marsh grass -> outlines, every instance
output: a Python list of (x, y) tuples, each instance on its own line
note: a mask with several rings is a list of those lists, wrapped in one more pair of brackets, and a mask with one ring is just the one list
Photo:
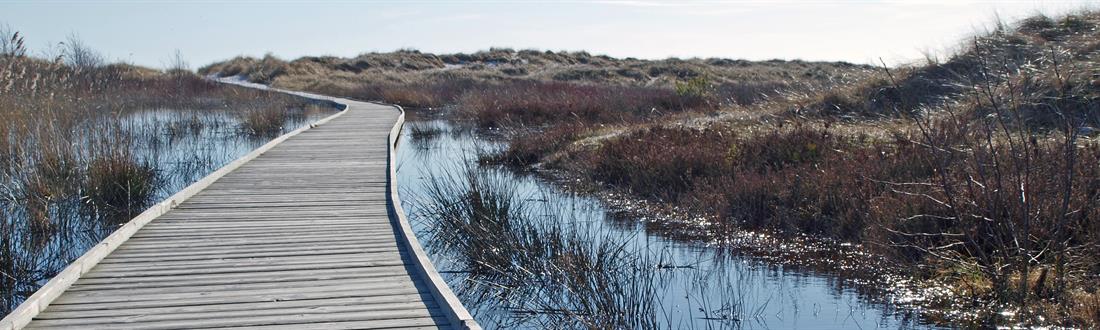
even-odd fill
[(283, 130), (284, 126), (289, 116), (284, 112), (280, 112), (264, 111), (263, 109), (244, 110), (239, 114), (240, 129), (243, 134), (257, 136), (269, 136), (276, 135)]
[(425, 191), (427, 201), (419, 206), (417, 212), (430, 221), (432, 240), (428, 241), (429, 248), (451, 252), (464, 266), (470, 277), (459, 289), (466, 297), (492, 297), (492, 303), (503, 305), (510, 313), (509, 320), (500, 321), (515, 326), (534, 326), (554, 328), (656, 328), (658, 313), (655, 309), (658, 289), (654, 269), (645, 259), (626, 248), (628, 240), (610, 233), (588, 230), (559, 221), (563, 214), (554, 207), (532, 207), (506, 177), (476, 170), (469, 166), (463, 170), (430, 180)]
[(176, 140), (182, 137), (199, 135), (207, 126), (206, 120), (200, 118), (195, 114), (191, 114), (190, 116), (182, 115), (178, 118), (164, 125), (163, 129), (169, 137), (170, 140)]
[(456, 101), (456, 109), (483, 127), (491, 127), (553, 124), (567, 122), (597, 123), (633, 121), (639, 118), (651, 117), (673, 112), (713, 109), (702, 96), (677, 94), (675, 90), (669, 88), (583, 85), (557, 82), (516, 82), (468, 91)]
[(486, 161), (493, 163), (500, 163), (509, 165), (519, 168), (530, 166), (542, 161), (549, 154), (562, 150), (567, 146), (584, 134), (584, 127), (580, 125), (557, 125), (542, 131), (531, 132), (524, 138), (513, 139), (502, 153), (487, 156)]
[(445, 132), (442, 129), (428, 122), (422, 121), (414, 121), (407, 124), (409, 135), (412, 139), (419, 140), (428, 140), (436, 138)]
[(91, 212), (106, 214), (118, 221), (126, 221), (142, 211), (153, 203), (159, 186), (158, 177), (154, 165), (141, 161), (136, 160), (134, 156), (127, 154), (125, 150), (119, 150), (103, 155), (97, 155), (89, 161), (81, 194), (87, 206), (91, 207)]

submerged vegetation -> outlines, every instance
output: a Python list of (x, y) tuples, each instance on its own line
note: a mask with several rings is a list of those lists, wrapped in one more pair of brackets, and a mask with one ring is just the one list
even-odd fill
[(107, 61), (75, 37), (65, 42), (57, 58), (46, 59), (29, 56), (21, 34), (0, 28), (4, 41), (0, 46), (0, 163), (0, 294), (4, 311), (14, 307), (60, 270), (117, 227), (145, 209), (255, 146), (270, 134), (285, 130), (288, 125), (301, 125), (317, 108), (299, 99), (283, 95), (217, 84), (203, 79), (187, 70), (180, 59), (174, 68), (162, 71)]

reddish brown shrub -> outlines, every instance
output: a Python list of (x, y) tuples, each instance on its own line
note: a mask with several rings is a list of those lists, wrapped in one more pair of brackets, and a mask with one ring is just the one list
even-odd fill
[(670, 89), (645, 87), (601, 86), (556, 82), (534, 82), (518, 81), (470, 90), (457, 99), (457, 109), (467, 117), (472, 118), (482, 127), (499, 127), (511, 123), (537, 125), (572, 121), (589, 124), (595, 123), (622, 122), (669, 113), (705, 107), (705, 103), (697, 98), (681, 97)]

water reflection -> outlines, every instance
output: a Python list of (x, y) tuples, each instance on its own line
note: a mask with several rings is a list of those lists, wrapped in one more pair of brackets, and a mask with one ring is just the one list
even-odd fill
[[(598, 199), (560, 189), (532, 176), (514, 173), (498, 167), (476, 165), (478, 153), (503, 148), (502, 144), (441, 120), (426, 118), (406, 124), (398, 154), (398, 181), (405, 209), (437, 266), (478, 321), (486, 328), (744, 328), (823, 329), (930, 328), (903, 311), (897, 311), (873, 290), (867, 290), (842, 277), (747, 257), (712, 245), (693, 243), (639, 219), (610, 212)], [(492, 216), (491, 225), (467, 226), (487, 216), (469, 214), (507, 208)], [(481, 211), (457, 204), (475, 194)], [(494, 187), (471, 192), (469, 179)]]

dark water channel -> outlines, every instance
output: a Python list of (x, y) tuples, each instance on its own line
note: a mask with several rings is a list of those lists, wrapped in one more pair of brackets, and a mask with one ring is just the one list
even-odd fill
[[(501, 142), (443, 120), (409, 116), (398, 151), (398, 179), (403, 205), (438, 268), (480, 323), (488, 329), (515, 328), (561, 328), (590, 327), (698, 329), (726, 328), (777, 329), (861, 329), (932, 328), (914, 317), (893, 307), (889, 298), (862, 294), (835, 276), (813, 273), (728, 253), (705, 244), (677, 241), (647, 232), (643, 222), (614, 216), (597, 198), (568, 192), (533, 175), (517, 173), (494, 166), (477, 166), (477, 154), (503, 147)], [(441, 202), (431, 197), (431, 180), (462, 180), (458, 174), (470, 168), (487, 177), (508, 182), (519, 196), (515, 199), (537, 215), (529, 218), (547, 222), (533, 228), (557, 228), (580, 233), (569, 237), (591, 240), (611, 240), (624, 251), (616, 251), (616, 260), (628, 258), (634, 261), (615, 265), (631, 268), (613, 278), (623, 283), (602, 284), (583, 293), (572, 289), (552, 290), (514, 296), (507, 292), (531, 287), (563, 285), (554, 281), (538, 280), (517, 285), (514, 279), (503, 285), (498, 278), (487, 278), (470, 269), (471, 261), (480, 257), (435, 244), (442, 227), (424, 205)], [(595, 310), (614, 310), (624, 314), (648, 312), (650, 316), (627, 315), (628, 322), (599, 323), (592, 310), (584, 311), (577, 306), (596, 306)], [(613, 304), (573, 302), (588, 299), (583, 294), (612, 297), (594, 300)], [(523, 278), (544, 279), (549, 277), (536, 275)], [(589, 319), (571, 323), (561, 319)], [(488, 238), (467, 237), (470, 241)]]

